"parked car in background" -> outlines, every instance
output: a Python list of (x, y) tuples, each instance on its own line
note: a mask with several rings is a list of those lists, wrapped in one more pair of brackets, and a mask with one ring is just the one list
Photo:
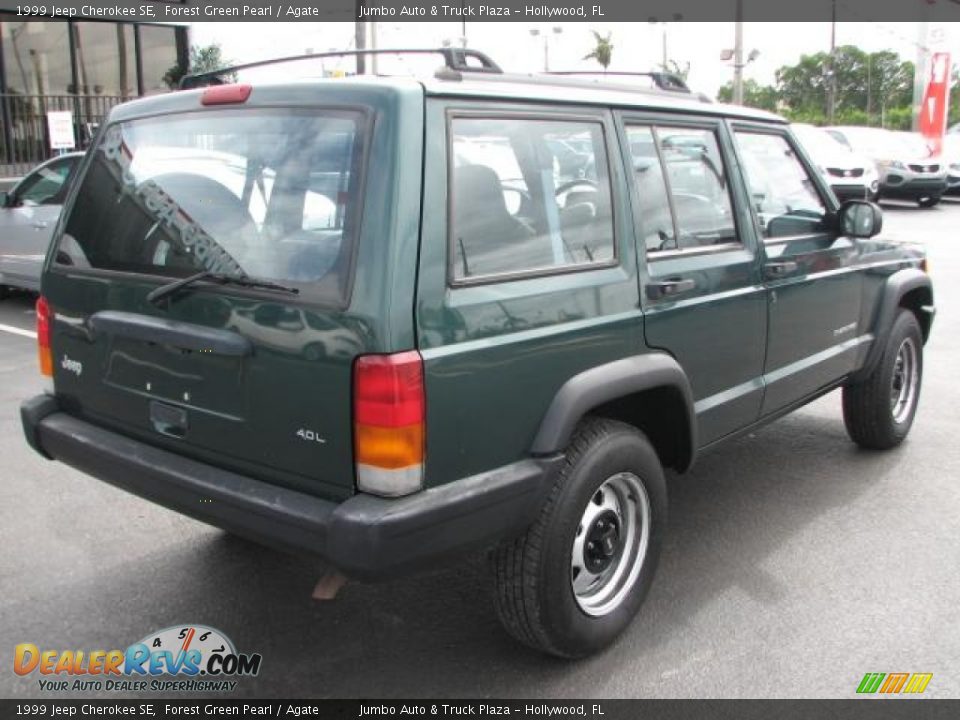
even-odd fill
[(943, 153), (942, 160), (947, 169), (947, 189), (945, 194), (950, 195), (960, 195), (960, 133), (952, 132), (944, 136), (943, 147)]
[(853, 150), (868, 157), (876, 162), (880, 178), (878, 198), (913, 200), (925, 208), (938, 204), (947, 187), (947, 175), (945, 167), (940, 159), (931, 157), (929, 149), (918, 133), (898, 132), (875, 128), (841, 126), (825, 128), (830, 134)]
[(817, 165), (819, 170), (827, 180), (838, 199), (863, 199), (876, 200), (879, 189), (879, 175), (874, 161), (865, 156), (855, 152), (824, 129), (807, 124), (793, 123), (792, 128), (805, 149)]
[(28, 174), (8, 192), (0, 194), (0, 299), (6, 296), (11, 288), (38, 291), (43, 260), (53, 233), (69, 183), (84, 153), (77, 152), (59, 156), (40, 165)]

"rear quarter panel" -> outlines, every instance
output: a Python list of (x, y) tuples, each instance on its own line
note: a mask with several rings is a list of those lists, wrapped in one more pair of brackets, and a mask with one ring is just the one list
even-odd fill
[[(543, 106), (430, 99), (426, 111), (424, 200), (416, 316), (418, 344), (424, 358), (427, 405), (427, 440), (426, 485), (435, 486), (527, 458), (541, 421), (559, 387), (575, 373), (640, 352), (643, 346), (642, 314), (639, 308), (634, 239), (615, 127), (608, 110), (560, 109), (555, 103)], [(618, 259), (615, 266), (468, 286), (452, 286), (448, 281), (448, 228), (447, 119), (457, 111), (514, 112), (565, 117), (593, 112), (603, 123), (612, 182), (615, 239)]]

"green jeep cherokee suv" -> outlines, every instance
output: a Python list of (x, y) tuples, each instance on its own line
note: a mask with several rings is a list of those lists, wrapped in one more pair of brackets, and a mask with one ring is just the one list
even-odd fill
[(21, 408), (26, 438), (36, 451), (183, 514), (275, 546), (319, 555), (345, 576), (366, 581), (394, 577), (490, 547), (496, 609), (510, 634), (534, 648), (565, 657), (584, 656), (609, 644), (636, 614), (653, 579), (667, 521), (666, 467), (683, 473), (707, 449), (842, 387), (845, 425), (855, 443), (878, 451), (901, 443), (913, 422), (934, 307), (922, 252), (874, 238), (882, 224), (877, 207), (858, 200), (840, 206), (782, 119), (765, 113), (704, 102), (678, 88), (652, 90), (579, 78), (506, 75), (478, 53), (446, 50), (447, 65), (431, 79), (359, 78), (249, 85), (220, 83), (115, 107), (82, 165), (48, 254), (37, 309), (41, 369), (51, 380), (49, 391)]

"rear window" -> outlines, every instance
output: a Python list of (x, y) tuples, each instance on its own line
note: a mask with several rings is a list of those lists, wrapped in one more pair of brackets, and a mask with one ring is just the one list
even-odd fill
[(203, 270), (317, 286), (318, 291), (345, 299), (359, 214), (364, 116), (357, 112), (256, 110), (202, 112), (150, 118), (112, 125), (94, 150), (55, 257), (60, 265), (182, 278)]

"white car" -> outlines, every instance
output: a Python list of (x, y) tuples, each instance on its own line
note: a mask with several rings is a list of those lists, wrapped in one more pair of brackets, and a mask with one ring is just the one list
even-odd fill
[(921, 136), (916, 133), (891, 131), (878, 128), (856, 127), (829, 127), (826, 131), (855, 150), (876, 161), (880, 179), (879, 198), (887, 198), (916, 201), (921, 207), (930, 207), (938, 204), (947, 188), (947, 170), (940, 158), (931, 157), (929, 149)]
[(855, 152), (824, 129), (807, 124), (794, 123), (791, 127), (798, 139), (829, 183), (835, 194), (842, 201), (848, 199), (861, 199), (876, 200), (879, 188), (879, 174), (872, 160)]
[(84, 153), (76, 152), (62, 155), (41, 164), (20, 180), (10, 191), (0, 194), (0, 298), (5, 297), (12, 287), (38, 293), (42, 266), (69, 184)]

